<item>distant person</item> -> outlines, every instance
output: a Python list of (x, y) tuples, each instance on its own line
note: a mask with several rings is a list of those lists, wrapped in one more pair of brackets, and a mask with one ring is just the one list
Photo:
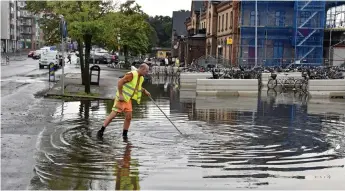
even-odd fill
[(72, 64), (71, 61), (71, 54), (68, 54), (67, 59), (68, 57), (68, 62), (66, 62)]
[(141, 64), (137, 70), (129, 72), (122, 78), (118, 81), (118, 88), (112, 111), (109, 115), (105, 120), (103, 125), (99, 131), (98, 131), (97, 135), (100, 139), (102, 137), (106, 127), (109, 125), (113, 118), (114, 118), (120, 113), (125, 112), (125, 119), (123, 127), (123, 138), (126, 139), (128, 131), (132, 117), (132, 99), (137, 101), (138, 104), (140, 104), (141, 98), (143, 93), (147, 96), (151, 97), (151, 94), (145, 89), (141, 87), (144, 81), (144, 76), (148, 75), (149, 69), (148, 64)]
[(175, 61), (175, 65), (176, 67), (180, 67), (180, 62), (178, 58), (176, 58)]
[(169, 59), (166, 57), (164, 60), (166, 66), (170, 65), (169, 64)]

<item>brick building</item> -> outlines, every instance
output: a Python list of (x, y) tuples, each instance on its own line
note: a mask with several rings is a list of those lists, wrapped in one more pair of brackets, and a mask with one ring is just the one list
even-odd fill
[[(190, 35), (196, 35), (194, 34), (205, 32), (205, 39), (204, 44), (200, 43), (199, 44), (200, 47), (205, 47), (205, 53), (204, 55), (222, 59), (227, 61), (228, 63), (235, 64), (237, 63), (237, 56), (239, 40), (238, 20), (239, 12), (239, 7), (237, 1), (192, 1), (192, 7), (195, 11), (191, 12), (191, 17), (186, 20), (186, 26), (187, 30)], [(196, 5), (201, 6), (199, 10), (195, 10)]]

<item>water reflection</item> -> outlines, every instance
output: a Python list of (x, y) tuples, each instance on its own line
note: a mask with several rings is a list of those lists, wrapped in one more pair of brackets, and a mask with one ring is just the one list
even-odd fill
[(134, 159), (132, 161), (131, 156), (131, 148), (132, 146), (130, 142), (126, 141), (124, 142), (127, 142), (122, 160), (117, 163), (116, 168), (116, 187), (115, 185), (116, 190), (140, 190), (139, 181), (139, 172), (134, 172), (130, 170), (130, 169), (134, 167), (138, 167), (139, 163), (139, 161)]
[(65, 102), (56, 110), (54, 125), (43, 132), (38, 145), (35, 166), (36, 174), (31, 183), (31, 189), (101, 189), (131, 190), (144, 189), (222, 189), (251, 188), (275, 189), (298, 188), (302, 189), (327, 188), (338, 189), (343, 187), (342, 181), (345, 177), (344, 164), (345, 133), (344, 126), (345, 102), (335, 102), (329, 101), (304, 103), (292, 100), (291, 96), (286, 95), (283, 101), (262, 95), (258, 98), (235, 98), (219, 99), (203, 97), (194, 98), (191, 102), (180, 102), (185, 98), (177, 90), (175, 85), (162, 83), (146, 86), (154, 97), (157, 103), (183, 133), (188, 134), (187, 138), (182, 138), (151, 101), (145, 98), (141, 105), (134, 105), (133, 120), (129, 133), (130, 141), (123, 142), (121, 135), (124, 116), (117, 117), (107, 129), (103, 140), (98, 140), (95, 135), (107, 114), (111, 111), (112, 101), (103, 102), (99, 101)]

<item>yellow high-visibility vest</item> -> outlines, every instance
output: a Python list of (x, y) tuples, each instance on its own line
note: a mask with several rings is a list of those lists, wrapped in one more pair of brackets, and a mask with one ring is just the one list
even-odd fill
[[(137, 71), (132, 71), (127, 73), (133, 73), (133, 80), (123, 85), (122, 93), (125, 101), (127, 102), (131, 99), (136, 100), (139, 105), (141, 100), (142, 94), (142, 84), (144, 81), (144, 77), (142, 76), (139, 77), (139, 75)], [(116, 96), (118, 99), (119, 97), (119, 91), (117, 91)], [(137, 89), (135, 89), (137, 85), (138, 81), (138, 77), (139, 78), (139, 83)]]

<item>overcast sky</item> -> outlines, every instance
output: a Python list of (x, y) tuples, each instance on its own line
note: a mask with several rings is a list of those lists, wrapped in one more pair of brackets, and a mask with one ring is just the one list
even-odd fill
[[(166, 16), (172, 16), (172, 12), (175, 11), (182, 10), (180, 9), (186, 10), (190, 10), (192, 0), (135, 0), (142, 8), (142, 10), (146, 13), (151, 16), (161, 15)], [(125, 2), (127, 0), (120, 0), (121, 2)]]

